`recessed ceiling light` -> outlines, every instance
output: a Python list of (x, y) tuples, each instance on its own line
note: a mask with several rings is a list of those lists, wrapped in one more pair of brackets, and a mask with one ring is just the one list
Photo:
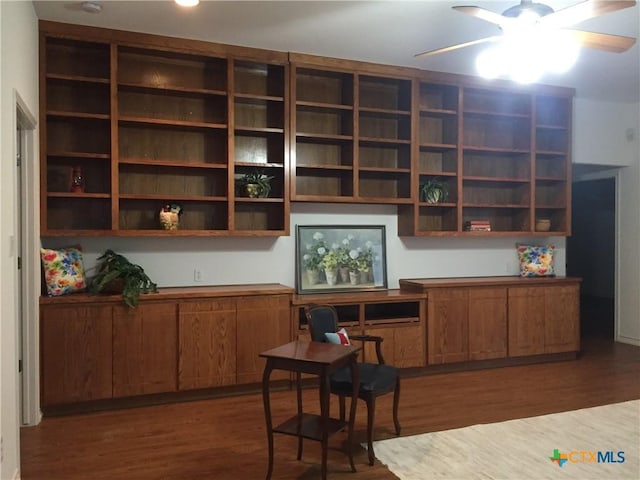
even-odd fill
[(176, 4), (177, 4), (184, 7), (193, 7), (198, 5), (199, 4), (199, 0), (174, 0)]
[(100, 13), (102, 10), (102, 5), (96, 2), (92, 1), (85, 1), (81, 3), (81, 5), (82, 9), (86, 12), (91, 13)]

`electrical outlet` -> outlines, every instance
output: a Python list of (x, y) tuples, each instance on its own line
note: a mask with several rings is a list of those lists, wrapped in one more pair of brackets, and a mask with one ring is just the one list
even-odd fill
[(202, 282), (203, 280), (202, 271), (198, 269), (194, 269), (194, 282)]

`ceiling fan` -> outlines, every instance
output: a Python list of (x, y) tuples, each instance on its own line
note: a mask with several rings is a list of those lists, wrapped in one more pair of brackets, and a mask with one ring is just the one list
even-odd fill
[(476, 6), (453, 6), (454, 10), (479, 18), (499, 26), (504, 34), (482, 38), (477, 40), (419, 53), (414, 57), (424, 57), (447, 52), (479, 44), (501, 41), (508, 32), (521, 32), (525, 30), (534, 30), (542, 33), (553, 30), (562, 31), (563, 35), (571, 37), (579, 46), (618, 53), (626, 51), (634, 45), (636, 39), (631, 37), (583, 31), (565, 28), (578, 23), (612, 12), (635, 6), (636, 1), (600, 0), (587, 0), (556, 11), (547, 5), (529, 0), (521, 0), (520, 4), (509, 8), (501, 14)]

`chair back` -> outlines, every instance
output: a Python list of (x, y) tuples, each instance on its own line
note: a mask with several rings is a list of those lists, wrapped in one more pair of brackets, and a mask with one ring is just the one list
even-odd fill
[(325, 335), (325, 333), (335, 333), (338, 329), (338, 316), (337, 312), (333, 306), (325, 305), (309, 305), (304, 307), (305, 314), (312, 341), (321, 342), (327, 342)]

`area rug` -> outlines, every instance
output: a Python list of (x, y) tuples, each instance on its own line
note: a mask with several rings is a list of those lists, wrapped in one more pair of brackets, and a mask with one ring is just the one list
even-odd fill
[(374, 447), (377, 458), (402, 480), (430, 480), (435, 479), (458, 480), (482, 479), (505, 480), (548, 480), (569, 479), (619, 480), (640, 478), (640, 399), (611, 405), (490, 424), (475, 425), (470, 427), (374, 442)]

